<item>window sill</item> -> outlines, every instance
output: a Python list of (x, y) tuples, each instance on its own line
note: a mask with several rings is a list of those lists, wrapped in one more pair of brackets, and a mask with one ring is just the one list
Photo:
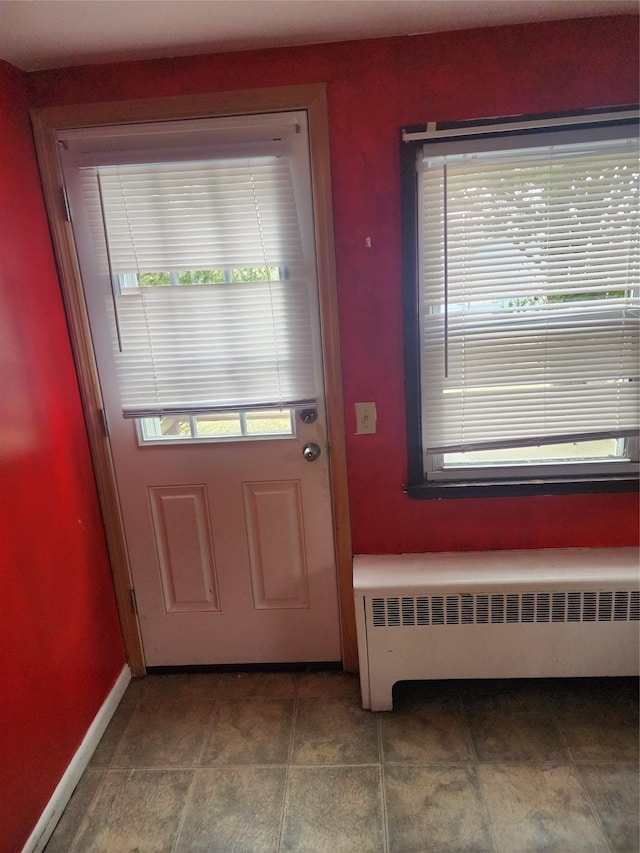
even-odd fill
[(410, 499), (433, 500), (488, 497), (511, 497), (549, 495), (633, 492), (638, 490), (639, 481), (637, 476), (628, 475), (619, 477), (557, 479), (553, 480), (494, 480), (485, 482), (477, 481), (435, 481), (404, 485), (404, 490)]

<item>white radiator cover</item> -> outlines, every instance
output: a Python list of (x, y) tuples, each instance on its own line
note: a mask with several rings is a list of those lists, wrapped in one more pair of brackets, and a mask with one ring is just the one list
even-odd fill
[(601, 676), (626, 676), (639, 674), (640, 603), (638, 553), (635, 548), (603, 548), (354, 556), (354, 585), (362, 702), (363, 708), (375, 711), (392, 710), (392, 685), (400, 680)]

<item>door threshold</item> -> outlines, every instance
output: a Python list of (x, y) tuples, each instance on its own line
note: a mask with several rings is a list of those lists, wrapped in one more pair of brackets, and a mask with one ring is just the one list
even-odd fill
[(204, 665), (156, 666), (148, 666), (146, 670), (148, 675), (185, 674), (232, 672), (292, 672), (342, 671), (343, 666), (341, 661), (329, 661), (327, 662), (302, 662), (268, 663), (226, 664)]

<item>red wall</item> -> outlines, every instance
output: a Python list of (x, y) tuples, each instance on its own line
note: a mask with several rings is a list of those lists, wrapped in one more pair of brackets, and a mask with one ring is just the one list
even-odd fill
[[(576, 109), (637, 102), (637, 20), (634, 16), (581, 20), (296, 48), (67, 69), (31, 75), (34, 105), (47, 105), (182, 94), (324, 81), (328, 82), (335, 224), (344, 376), (350, 498), (355, 553), (432, 550), (622, 545), (637, 541), (637, 495), (627, 494), (418, 501), (408, 499), (401, 489), (406, 476), (401, 309), (398, 139), (401, 126), (433, 119), (456, 119)], [(378, 434), (356, 437), (353, 404), (357, 401), (376, 401), (378, 414)], [(365, 237), (371, 237), (373, 248), (365, 249)]]
[(20, 851), (125, 662), (83, 420), (31, 140), (24, 75), (0, 61), (0, 651), (0, 852)]
[[(619, 545), (637, 542), (638, 497), (628, 494), (412, 502), (404, 495), (405, 459), (399, 227), (398, 140), (400, 126), (432, 119), (453, 119), (604, 106), (638, 101), (636, 18), (624, 17), (575, 21), (267, 51), (79, 68), (25, 75), (0, 62), (0, 481), (0, 579), (2, 668), (0, 706), (0, 850), (4, 853), (20, 850), (124, 662), (102, 530), (75, 379), (30, 138), (27, 105), (45, 105), (180, 94), (324, 81), (328, 82), (336, 239), (354, 551), (363, 552)], [(353, 402), (376, 401), (379, 431), (373, 436), (355, 436)]]

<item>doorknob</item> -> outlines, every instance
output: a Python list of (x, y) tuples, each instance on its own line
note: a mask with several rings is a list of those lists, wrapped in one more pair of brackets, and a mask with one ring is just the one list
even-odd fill
[(309, 443), (304, 446), (303, 451), (304, 458), (308, 461), (312, 462), (318, 459), (321, 454), (321, 449), (319, 445), (315, 443)]

